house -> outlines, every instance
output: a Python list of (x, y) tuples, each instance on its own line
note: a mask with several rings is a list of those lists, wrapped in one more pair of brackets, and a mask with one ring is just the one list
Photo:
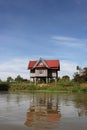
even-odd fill
[(30, 78), (33, 78), (33, 80), (35, 83), (35, 84), (39, 81), (45, 81), (43, 82), (47, 83), (51, 80), (50, 79), (54, 78), (55, 79), (55, 83), (58, 77), (58, 72), (60, 69), (60, 64), (59, 60), (45, 60), (41, 58), (39, 60), (33, 61), (29, 61), (28, 68), (29, 71), (30, 69)]

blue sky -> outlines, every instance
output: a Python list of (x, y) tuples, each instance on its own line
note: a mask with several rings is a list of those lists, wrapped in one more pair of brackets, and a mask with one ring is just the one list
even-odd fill
[(73, 76), (74, 72), (76, 72), (76, 67), (78, 64), (81, 68), (87, 66), (87, 0), (0, 0), (0, 79), (5, 80), (8, 76), (12, 76), (14, 79), (19, 73), (22, 77), (30, 79), (29, 78), (29, 72), (27, 69), (27, 67), (29, 60), (36, 60), (40, 58), (41, 57), (44, 59), (58, 59), (60, 60), (61, 70), (59, 73), (60, 77), (67, 74), (71, 77)]

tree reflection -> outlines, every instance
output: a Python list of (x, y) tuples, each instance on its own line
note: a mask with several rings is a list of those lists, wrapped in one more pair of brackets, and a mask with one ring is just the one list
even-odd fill
[(51, 128), (49, 129), (57, 128), (58, 126), (58, 125), (61, 115), (58, 109), (58, 95), (47, 94), (45, 92), (44, 94), (40, 93), (39, 94), (35, 94), (35, 96), (33, 93), (33, 97), (31, 101), (29, 111), (27, 113), (27, 118), (25, 124), (26, 126), (31, 127), (31, 126), (34, 127), (39, 130), (39, 129), (41, 130), (41, 129), (45, 130)]
[(79, 93), (81, 94), (77, 94), (75, 97), (75, 101), (74, 99), (75, 103), (75, 107), (78, 108), (78, 116), (83, 116), (83, 115), (87, 116), (87, 94), (83, 93)]

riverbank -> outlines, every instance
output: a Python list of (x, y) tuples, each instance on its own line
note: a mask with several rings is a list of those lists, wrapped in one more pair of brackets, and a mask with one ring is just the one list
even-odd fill
[(68, 84), (57, 84), (59, 83), (55, 84), (39, 84), (35, 85), (31, 83), (12, 83), (11, 82), (9, 91), (24, 91), (25, 92), (30, 91), (31, 92), (35, 91), (42, 92), (40, 91), (50, 92), (48, 91), (55, 92), (78, 92), (82, 91), (83, 92), (87, 92), (87, 83), (81, 84), (76, 83)]
[(32, 83), (26, 82), (13, 82), (11, 83), (0, 83), (0, 90), (7, 91), (14, 91), (12, 92), (19, 91), (29, 92), (27, 91), (31, 92), (35, 91), (42, 92), (40, 91), (47, 92), (51, 92), (49, 91), (54, 92), (78, 92), (82, 91), (83, 92), (87, 92), (87, 83), (80, 83), (80, 84), (75, 82), (61, 83), (56, 83), (58, 84), (53, 83), (45, 84), (38, 84), (36, 85)]

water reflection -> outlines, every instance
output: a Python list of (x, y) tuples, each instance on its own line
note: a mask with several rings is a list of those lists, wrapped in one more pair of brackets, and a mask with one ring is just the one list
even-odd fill
[[(47, 129), (56, 130), (78, 130), (76, 129), (83, 130), (87, 130), (87, 93), (17, 93), (1, 92), (0, 95), (0, 130), (10, 130), (12, 129), (23, 130), (21, 129), (25, 130), (29, 129), (34, 130), (49, 130)], [(27, 110), (27, 114), (26, 112)], [(25, 122), (25, 126), (24, 124)]]
[(75, 103), (75, 106), (78, 110), (78, 116), (83, 116), (83, 115), (87, 116), (87, 94), (82, 93), (84, 94), (83, 95), (81, 94), (77, 94), (75, 97), (75, 101), (74, 99)]
[(31, 127), (31, 126), (41, 130), (41, 129), (45, 130), (51, 128), (49, 129), (53, 129), (57, 127), (58, 127), (59, 122), (61, 115), (59, 110), (58, 101), (58, 95), (55, 95), (55, 97), (51, 94), (44, 93), (41, 93), (37, 94), (33, 94), (33, 96), (31, 100), (29, 109), (27, 113), (27, 118), (25, 124), (26, 126)]

